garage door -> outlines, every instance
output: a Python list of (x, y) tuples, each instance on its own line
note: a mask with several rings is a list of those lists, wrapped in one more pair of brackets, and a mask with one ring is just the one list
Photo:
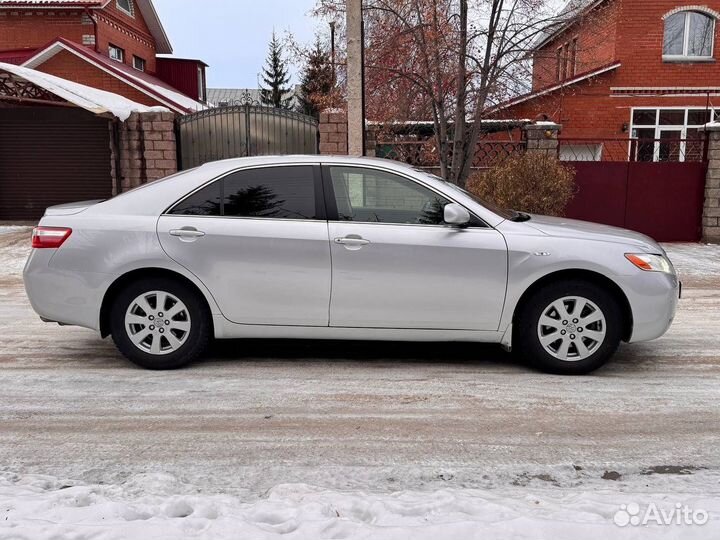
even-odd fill
[(110, 139), (108, 121), (83, 110), (77, 109), (28, 107), (0, 109), (0, 220), (35, 220), (41, 217), (48, 206), (84, 200), (109, 198), (112, 193)]

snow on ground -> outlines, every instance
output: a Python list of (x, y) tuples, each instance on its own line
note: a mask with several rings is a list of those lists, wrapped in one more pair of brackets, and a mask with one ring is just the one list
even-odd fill
[[(391, 494), (349, 493), (321, 489), (305, 485), (280, 485), (270, 490), (262, 499), (249, 503), (229, 495), (200, 495), (170, 475), (136, 475), (121, 485), (77, 485), (46, 477), (32, 476), (0, 481), (0, 516), (6, 516), (0, 523), (0, 538), (26, 539), (61, 538), (106, 540), (115, 539), (279, 539), (366, 538), (375, 540), (508, 539), (598, 540), (615, 539), (674, 538), (709, 540), (720, 535), (720, 499), (698, 494), (620, 494), (610, 489), (592, 491), (504, 489), (500, 490), (444, 489), (432, 492), (405, 491)], [(634, 503), (640, 507), (635, 516), (642, 519), (651, 503), (660, 511), (675, 512), (678, 505), (690, 510), (688, 521), (678, 525), (672, 516), (669, 525), (655, 517), (644, 526), (627, 524), (632, 515), (622, 511), (621, 504), (630, 505)]]
[[(684, 244), (665, 246), (687, 287), (676, 321), (668, 335), (654, 342), (622, 347), (614, 362), (593, 376), (581, 378), (554, 377), (536, 373), (514, 362), (497, 348), (462, 344), (401, 344), (233, 341), (217, 345), (204, 362), (183, 372), (149, 373), (130, 366), (110, 344), (87, 330), (42, 324), (26, 303), (20, 276), (29, 248), (29, 227), (0, 227), (0, 540), (85, 539), (285, 538), (461, 539), (720, 539), (720, 411), (718, 407), (720, 368), (720, 247)], [(631, 518), (620, 506), (637, 504), (641, 515), (653, 503), (666, 514), (679, 506), (709, 512), (706, 525), (616, 526), (613, 519)]]

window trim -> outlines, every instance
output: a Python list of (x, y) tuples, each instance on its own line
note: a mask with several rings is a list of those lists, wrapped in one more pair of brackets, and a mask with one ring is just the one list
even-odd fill
[(127, 0), (130, 7), (130, 8), (131, 9), (127, 10), (125, 8), (120, 5), (120, 0), (116, 0), (115, 5), (116, 3), (116, 8), (123, 13), (129, 16), (134, 18), (135, 17), (134, 8), (135, 8), (133, 0)]
[[(711, 62), (715, 60), (714, 56), (715, 50), (716, 28), (717, 19), (714, 15), (703, 10), (700, 10), (695, 7), (689, 7), (685, 9), (674, 10), (663, 17), (664, 24), (669, 17), (681, 14), (685, 16), (683, 35), (683, 54), (666, 54), (664, 51), (666, 32), (665, 27), (663, 34), (663, 50), (662, 57), (664, 62)], [(712, 26), (711, 35), (712, 35), (710, 51), (709, 55), (688, 55), (690, 36), (690, 28), (691, 18), (689, 15), (693, 13), (699, 14), (711, 20)]]
[[(111, 43), (108, 46), (108, 57), (112, 60), (121, 63), (125, 62), (126, 55), (124, 49)], [(114, 49), (120, 52), (120, 58), (114, 58), (111, 53)]]
[(411, 176), (392, 170), (365, 164), (329, 163), (322, 163), (322, 178), (325, 197), (325, 205), (327, 209), (328, 222), (343, 224), (352, 224), (398, 226), (423, 227), (428, 227), (448, 229), (458, 229), (457, 225), (443, 224), (396, 223), (353, 221), (340, 220), (330, 169), (333, 167), (363, 169), (381, 172), (408, 180), (440, 196), (454, 204), (458, 204), (467, 210), (471, 216), (471, 220), (466, 228), (495, 230), (465, 204), (459, 202), (451, 196), (428, 185)]
[[(328, 214), (323, 193), (322, 175), (319, 163), (283, 163), (281, 164), (269, 164), (249, 166), (231, 170), (204, 183), (200, 186), (175, 201), (162, 212), (161, 216), (181, 218), (225, 219), (245, 220), (280, 221), (328, 222)], [(284, 167), (311, 167), (313, 172), (313, 185), (317, 217), (313, 219), (297, 218), (285, 218), (242, 216), (229, 216), (221, 215), (213, 216), (207, 215), (175, 214), (171, 213), (175, 208), (200, 191), (218, 182), (222, 182), (228, 177), (236, 173), (260, 169), (279, 168)], [(221, 206), (224, 198), (224, 188), (221, 184)]]
[[(136, 70), (142, 72), (146, 72), (147, 61), (143, 58), (136, 55), (133, 55), (133, 63), (132, 67)], [(142, 63), (142, 69), (138, 68), (136, 63), (139, 59)]]

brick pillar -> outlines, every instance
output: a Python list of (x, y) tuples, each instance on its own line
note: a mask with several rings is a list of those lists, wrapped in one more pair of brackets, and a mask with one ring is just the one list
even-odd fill
[(523, 127), (525, 134), (528, 152), (538, 152), (555, 157), (558, 157), (558, 134), (562, 127), (561, 125), (550, 122), (537, 122), (539, 123), (529, 124)]
[(320, 113), (319, 131), (320, 133), (320, 145), (319, 150), (322, 155), (348, 155), (348, 123), (346, 110), (338, 109), (328, 109)]
[(366, 136), (365, 155), (368, 157), (376, 157), (377, 151), (378, 133), (381, 127), (377, 125), (369, 125), (366, 129)]
[(708, 169), (706, 177), (705, 199), (703, 213), (703, 240), (709, 242), (720, 243), (720, 125), (711, 125), (705, 127), (708, 132)]
[(119, 178), (122, 191), (159, 179), (177, 172), (177, 155), (174, 125), (174, 113), (167, 112), (163, 113), (133, 113), (122, 125), (120, 129), (120, 174)]

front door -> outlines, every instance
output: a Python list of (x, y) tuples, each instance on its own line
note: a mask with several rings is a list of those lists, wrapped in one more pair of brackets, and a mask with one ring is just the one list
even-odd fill
[(479, 222), (465, 229), (443, 224), (443, 207), (452, 201), (409, 178), (371, 168), (338, 166), (325, 167), (325, 188), (332, 193), (329, 228), (331, 244), (333, 276), (330, 323), (334, 327), (479, 330), (494, 331), (498, 329), (506, 291), (507, 269), (507, 247), (501, 234)]
[(158, 233), (163, 248), (170, 257), (196, 275), (211, 292), (225, 317), (235, 323), (263, 325), (327, 326), (331, 281), (331, 269), (328, 230), (322, 193), (319, 166), (298, 165), (269, 167), (239, 170), (203, 188), (181, 202), (159, 220)]

